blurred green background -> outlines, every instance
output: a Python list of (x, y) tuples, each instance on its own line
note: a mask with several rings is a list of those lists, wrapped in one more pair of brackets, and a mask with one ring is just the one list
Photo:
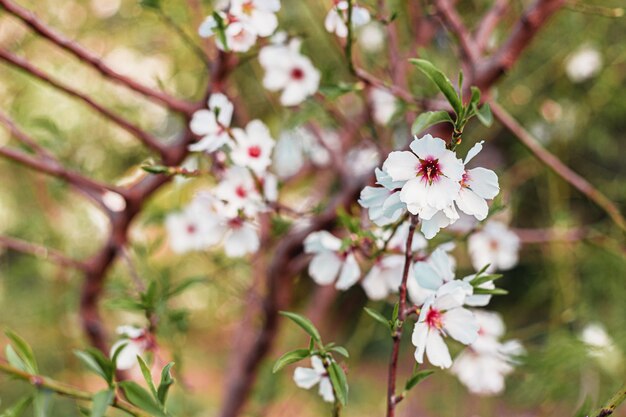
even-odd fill
[[(514, 228), (590, 228), (592, 239), (523, 245), (520, 264), (500, 281), (511, 294), (494, 299), (490, 308), (502, 313), (508, 328), (507, 338), (520, 338), (528, 352), (525, 362), (507, 381), (507, 392), (498, 398), (472, 398), (453, 376), (441, 371), (420, 386), (399, 409), (402, 416), (540, 416), (571, 415), (588, 396), (595, 403), (603, 401), (624, 382), (626, 374), (626, 269), (624, 236), (594, 204), (550, 172), (497, 124), (488, 129), (473, 123), (465, 137), (488, 140), (488, 162), (500, 176), (507, 216)], [(626, 81), (625, 18), (611, 18), (570, 6), (557, 15), (495, 89), (500, 102), (560, 158), (624, 209), (626, 205)], [(153, 198), (131, 228), (131, 256), (142, 279), (179, 281), (194, 276), (206, 277), (206, 282), (171, 301), (171, 316), (160, 329), (163, 354), (177, 359), (178, 381), (170, 407), (179, 416), (216, 416), (225, 384), (229, 355), (247, 300), (245, 296), (253, 272), (247, 261), (226, 259), (218, 252), (175, 255), (168, 248), (162, 222), (166, 214), (183, 206), (206, 179), (170, 183)], [(133, 0), (24, 0), (19, 3), (37, 12), (41, 19), (103, 57), (115, 69), (184, 99), (200, 100), (208, 74), (202, 63), (162, 20)], [(0, 64), (0, 107), (23, 128), (70, 167), (102, 181), (119, 184), (132, 178), (150, 155), (136, 140), (80, 103), (5, 64)], [(77, 316), (81, 274), (29, 256), (0, 249), (0, 326), (15, 330), (32, 344), (44, 374), (94, 390), (100, 383), (84, 372), (71, 350), (86, 347)], [(0, 233), (49, 246), (78, 259), (91, 255), (106, 238), (107, 217), (61, 182), (0, 159)], [(0, 10), (0, 44), (98, 100), (164, 140), (172, 140), (184, 121), (137, 95), (102, 79), (97, 73), (30, 32), (16, 20)], [(361, 288), (355, 287), (334, 301), (321, 327), (329, 339), (346, 345), (353, 356), (349, 359), (350, 401), (345, 416), (381, 416), (384, 409), (384, 379), (390, 344), (385, 331), (361, 313), (366, 300)], [(350, 80), (338, 44), (323, 28), (323, 18), (331, 3), (313, 0), (282, 0), (281, 27), (304, 38), (303, 50), (323, 73), (322, 86)], [(316, 101), (305, 102), (299, 113), (281, 109), (261, 85), (262, 71), (255, 59), (248, 59), (232, 74), (228, 92), (242, 97), (247, 115), (264, 119), (275, 135), (309, 117), (325, 120)], [(264, 366), (246, 416), (315, 416), (329, 412), (314, 392), (297, 389), (288, 370), (271, 376), (270, 361)], [(414, 32), (404, 0), (388, 1), (388, 9), (397, 11), (403, 52), (408, 56), (425, 56), (453, 75), (458, 69), (453, 39), (440, 28), (427, 48), (418, 48), (411, 42)], [(133, 291), (128, 266), (120, 260), (109, 274), (102, 311), (112, 335), (116, 325), (131, 323), (145, 325), (144, 317), (115, 308), (115, 299)], [(601, 322), (615, 341), (619, 358), (591, 358), (578, 335), (589, 322)], [(596, 48), (603, 59), (599, 72), (588, 80), (575, 84), (565, 74), (566, 59), (584, 46)], [(200, 17), (192, 2), (165, 0), (164, 11), (193, 37)], [(1, 376), (0, 398), (4, 407), (29, 390), (26, 385)], [(457, 4), (468, 26), (474, 27), (490, 1), (461, 1)], [(285, 328), (272, 356), (307, 343), (303, 335), (291, 327)], [(359, 63), (378, 75), (387, 64), (385, 50), (364, 54), (357, 45)], [(306, 311), (315, 286), (304, 276), (297, 281), (295, 311)], [(528, 2), (512, 1), (510, 11), (493, 38), (498, 45)], [(410, 89), (417, 95), (435, 92), (419, 73), (410, 73)], [(413, 365), (412, 348), (406, 339), (402, 347), (401, 374), (408, 377)], [(55, 399), (53, 415), (79, 415), (71, 400)], [(464, 243), (454, 251), (459, 260), (459, 276), (471, 271)], [(342, 109), (363, 105), (355, 93), (339, 98)], [(407, 135), (402, 117), (396, 117), (387, 131)], [(601, 8), (622, 7), (620, 0), (586, 2)], [(0, 146), (18, 146), (4, 129), (0, 129)], [(196, 2), (205, 15), (212, 10), (210, 2)], [(305, 182), (286, 190), (296, 196)], [(383, 302), (369, 305), (382, 311)], [(375, 2), (361, 1), (373, 9)]]

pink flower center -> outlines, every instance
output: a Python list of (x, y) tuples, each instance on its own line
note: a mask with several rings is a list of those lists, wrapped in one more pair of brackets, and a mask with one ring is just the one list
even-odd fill
[(237, 196), (241, 198), (245, 198), (247, 195), (247, 191), (243, 185), (240, 185), (235, 188), (235, 192)]
[(468, 173), (466, 172), (464, 172), (460, 183), (461, 187), (469, 188), (469, 185), (466, 183), (468, 182), (470, 178)]
[(240, 218), (240, 217), (236, 217), (234, 218), (229, 220), (228, 222), (228, 226), (232, 229), (239, 229), (243, 224), (243, 219)]
[(304, 72), (301, 68), (297, 67), (295, 68), (293, 68), (291, 72), (291, 78), (294, 80), (299, 81), (303, 79), (304, 77)]
[(443, 327), (442, 320), (442, 315), (440, 311), (433, 308), (432, 308), (427, 312), (425, 321), (429, 327), (430, 328), (434, 328), (439, 329)]
[(195, 233), (197, 230), (196, 226), (192, 224), (188, 224), (186, 227), (186, 232), (191, 235), (191, 234), (195, 234)]
[(248, 148), (248, 153), (250, 157), (254, 158), (258, 158), (261, 154), (261, 149), (259, 146), (255, 145)]
[(499, 248), (499, 242), (495, 240), (490, 240), (489, 243), (489, 248), (493, 251), (497, 251)]
[(440, 175), (442, 174), (438, 159), (436, 159), (429, 157), (421, 161), (417, 168), (417, 175), (421, 177), (425, 180), (431, 185), (433, 181), (437, 181)]
[(242, 6), (242, 12), (247, 15), (251, 15), (255, 9), (255, 7), (252, 1), (246, 1)]

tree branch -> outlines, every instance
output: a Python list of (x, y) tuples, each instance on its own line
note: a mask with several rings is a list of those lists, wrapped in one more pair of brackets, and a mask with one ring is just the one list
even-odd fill
[(564, 180), (578, 190), (602, 209), (606, 212), (613, 221), (622, 231), (626, 231), (626, 222), (617, 206), (601, 192), (586, 180), (564, 164), (554, 155), (540, 145), (529, 132), (524, 129), (516, 120), (499, 105), (492, 101), (490, 103), (493, 114), (512, 134), (516, 136), (519, 140), (533, 155)]
[(490, 38), (495, 29), (507, 10), (509, 0), (495, 0), (494, 5), (487, 11), (478, 25), (474, 35), (475, 43), (480, 53), (484, 52), (487, 47)]
[(89, 97), (78, 91), (60, 82), (53, 79), (47, 74), (24, 59), (13, 54), (5, 50), (0, 49), (0, 59), (15, 67), (19, 68), (49, 85), (61, 91), (70, 96), (80, 100), (109, 120), (136, 137), (149, 148), (161, 155), (164, 153), (164, 146), (158, 140), (148, 133), (121, 117), (112, 112)]
[(82, 271), (86, 270), (87, 266), (83, 262), (76, 260), (70, 258), (58, 251), (44, 246), (18, 239), (6, 236), (0, 236), (0, 246), (19, 252), (32, 255), (38, 258), (50, 261), (61, 266), (71, 267)]
[(22, 21), (41, 36), (47, 39), (61, 48), (72, 54), (82, 62), (88, 64), (98, 71), (105, 77), (145, 96), (154, 101), (166, 106), (172, 110), (191, 115), (195, 108), (194, 104), (175, 98), (163, 92), (151, 88), (141, 84), (134, 80), (115, 71), (102, 62), (96, 55), (47, 26), (39, 20), (35, 14), (9, 0), (0, 0), (0, 6), (4, 7), (7, 11)]
[(607, 404), (595, 412), (593, 415), (597, 417), (606, 417), (612, 415), (616, 408), (622, 403), (626, 400), (626, 384), (620, 388), (620, 390), (615, 393), (613, 397), (607, 402)]
[(459, 42), (464, 60), (466, 61), (470, 70), (473, 70), (474, 64), (479, 60), (479, 49), (471, 35), (471, 34), (464, 24), (461, 18), (458, 14), (453, 4), (448, 0), (436, 0), (434, 3), (436, 9), (438, 13), (445, 25), (454, 34), (458, 37)]

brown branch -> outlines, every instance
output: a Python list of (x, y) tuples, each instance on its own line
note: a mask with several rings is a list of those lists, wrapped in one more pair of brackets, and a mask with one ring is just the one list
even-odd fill
[(120, 116), (112, 112), (89, 97), (78, 91), (52, 78), (47, 74), (24, 59), (13, 54), (5, 50), (0, 49), (0, 59), (11, 65), (20, 69), (70, 96), (80, 100), (107, 119), (114, 123), (139, 139), (148, 147), (162, 156), (165, 149), (163, 145), (158, 142), (158, 140), (151, 135)]
[(37, 154), (42, 157), (51, 159), (56, 160), (54, 156), (29, 136), (19, 129), (12, 119), (0, 110), (0, 123), (6, 126), (9, 131), (13, 137), (33, 150)]
[(487, 60), (478, 64), (476, 70), (476, 76), (472, 83), (483, 90), (492, 85), (505, 73), (512, 67), (526, 48), (534, 38), (537, 33), (545, 24), (558, 10), (564, 6), (566, 0), (537, 0), (520, 18), (518, 22), (513, 29), (509, 37), (499, 49)]
[(478, 25), (474, 35), (475, 43), (480, 53), (484, 52), (489, 42), (490, 37), (506, 12), (508, 8), (508, 4), (509, 0), (495, 0), (494, 5), (487, 11)]
[(7, 11), (22, 21), (41, 36), (47, 39), (61, 48), (72, 54), (82, 62), (88, 64), (98, 71), (105, 77), (145, 96), (154, 101), (164, 105), (170, 109), (176, 111), (189, 115), (194, 111), (195, 105), (191, 103), (175, 98), (163, 92), (153, 89), (119, 73), (109, 67), (99, 58), (91, 52), (47, 26), (39, 20), (35, 14), (9, 0), (0, 0), (0, 6), (4, 7)]
[(44, 246), (29, 242), (19, 239), (6, 236), (0, 236), (0, 247), (4, 247), (19, 252), (32, 255), (39, 258), (55, 263), (61, 266), (71, 267), (80, 270), (85, 270), (86, 266), (83, 262), (76, 260), (70, 258), (58, 251)]
[(406, 304), (407, 300), (407, 285), (408, 277), (412, 260), (412, 246), (413, 238), (418, 219), (417, 216), (411, 216), (411, 220), (405, 248), (405, 260), (401, 284), (399, 290), (399, 305), (398, 310), (399, 312), (398, 319), (400, 323), (393, 335), (393, 346), (389, 364), (388, 375), (387, 406), (387, 417), (393, 417), (395, 414), (395, 408), (399, 399), (395, 396), (396, 388), (397, 373), (399, 350), (403, 331), (403, 327), (407, 314)]
[(438, 13), (445, 25), (458, 38), (463, 60), (467, 62), (468, 69), (472, 71), (475, 63), (479, 60), (479, 49), (467, 28), (450, 0), (436, 0), (434, 3), (436, 9)]
[(608, 214), (613, 221), (622, 231), (626, 231), (626, 222), (619, 209), (613, 202), (586, 180), (568, 167), (558, 158), (540, 145), (540, 143), (527, 131), (505, 110), (499, 105), (492, 101), (491, 108), (494, 115), (510, 132), (516, 136), (519, 140), (533, 155), (564, 180), (578, 190)]

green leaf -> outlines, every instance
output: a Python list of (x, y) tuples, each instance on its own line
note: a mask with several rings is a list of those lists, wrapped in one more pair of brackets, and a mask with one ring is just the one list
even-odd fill
[(114, 369), (113, 362), (106, 357), (98, 349), (89, 348), (84, 351), (74, 351), (74, 353), (89, 370), (100, 376), (110, 385), (113, 383)]
[(113, 389), (109, 389), (100, 391), (94, 395), (92, 407), (90, 417), (103, 417), (107, 409), (112, 403), (115, 396), (115, 393)]
[(288, 365), (299, 361), (310, 356), (312, 352), (308, 349), (297, 349), (292, 351), (287, 352), (280, 357), (275, 363), (272, 370), (273, 374), (277, 372), (283, 368)]
[(391, 326), (389, 320), (383, 316), (383, 315), (378, 312), (367, 307), (364, 307), (365, 312), (377, 321), (384, 325), (385, 327), (390, 328)]
[(416, 66), (430, 79), (435, 83), (451, 105), (457, 115), (462, 114), (463, 106), (461, 100), (452, 84), (445, 74), (438, 69), (430, 62), (422, 59), (410, 59), (410, 62)]
[(21, 370), (25, 372), (30, 372), (27, 366), (17, 353), (16, 353), (14, 348), (10, 344), (5, 346), (5, 355), (8, 361), (12, 366)]
[(433, 370), (425, 370), (414, 373), (409, 379), (408, 379), (405, 385), (405, 391), (409, 391), (410, 390), (422, 381), (431, 375), (436, 371)]
[(332, 361), (329, 366), (328, 369), (329, 376), (335, 392), (337, 399), (344, 407), (347, 403), (349, 389), (345, 373), (341, 367), (334, 361)]
[(476, 104), (472, 104), (472, 105), (477, 117), (481, 123), (487, 127), (491, 126), (493, 122), (493, 116), (491, 112), (489, 104), (485, 103), (481, 108), (478, 108)]
[(15, 346), (16, 352), (22, 360), (26, 366), (29, 372), (34, 374), (38, 373), (38, 369), (34, 354), (31, 348), (25, 340), (11, 330), (8, 330), (4, 332), (8, 338), (12, 341)]
[(151, 395), (146, 390), (136, 383), (132, 381), (121, 381), (119, 384), (129, 402), (138, 407), (158, 417), (167, 417), (167, 416), (161, 407)]
[(52, 391), (42, 389), (37, 391), (34, 397), (33, 407), (34, 409), (34, 417), (47, 417), (51, 415), (50, 411), (52, 404)]
[(394, 322), (398, 319), (399, 315), (399, 302), (396, 302), (394, 305), (394, 307), (392, 315), (392, 321)]
[(171, 369), (174, 365), (174, 362), (170, 362), (163, 368), (161, 374), (161, 378), (157, 393), (158, 401), (164, 406), (166, 401), (167, 395), (169, 388), (173, 385), (174, 381), (171, 375)]
[(173, 297), (182, 293), (191, 287), (198, 284), (202, 284), (207, 282), (206, 277), (192, 277), (182, 281), (169, 291), (168, 298)]
[(479, 288), (474, 288), (473, 294), (477, 295), (481, 294), (500, 295), (504, 295), (508, 294), (508, 291), (500, 288), (491, 289)]
[(478, 287), (483, 284), (487, 282), (496, 280), (502, 277), (504, 275), (500, 274), (486, 274), (488, 275), (476, 276), (472, 281), (471, 279), (470, 284), (474, 287)]
[(217, 25), (216, 30), (217, 36), (222, 44), (225, 51), (228, 51), (229, 49), (225, 32), (226, 27), (223, 19), (221, 15), (217, 12), (213, 12), (212, 16), (215, 20)]
[(152, 379), (152, 377), (150, 369), (141, 356), (137, 355), (137, 360), (140, 366), (141, 371), (146, 382), (149, 388), (155, 399), (158, 399), (156, 388)]
[(161, 6), (160, 4), (160, 0), (141, 0), (139, 4), (143, 7), (155, 9), (159, 10)]
[(591, 397), (587, 396), (586, 396), (583, 402), (577, 411), (575, 412), (574, 417), (587, 417), (590, 413), (592, 409), (592, 401)]
[(11, 407), (5, 410), (1, 415), (0, 413), (0, 417), (20, 417), (25, 411), (32, 402), (34, 397), (29, 396), (24, 398), (23, 398), (17, 402)]
[(149, 173), (156, 174), (168, 174), (170, 170), (170, 168), (166, 166), (158, 165), (145, 165), (141, 166), (141, 169)]
[(117, 368), (117, 360), (122, 351), (128, 344), (128, 342), (124, 342), (126, 343), (120, 343), (120, 344), (115, 350), (113, 353), (111, 360), (113, 366), (113, 370)]
[(444, 111), (433, 111), (429, 112), (421, 113), (415, 120), (412, 125), (411, 132), (413, 135), (417, 134), (421, 132), (425, 129), (435, 124), (443, 122), (448, 122), (454, 125), (454, 123), (448, 112)]
[(319, 332), (310, 320), (300, 315), (291, 312), (281, 311), (280, 314), (288, 318), (298, 325), (312, 337), (316, 341), (321, 343), (321, 337)]
[(349, 354), (348, 350), (344, 347), (340, 346), (336, 346), (332, 347), (328, 350), (336, 352), (342, 355), (347, 358), (349, 358)]
[(472, 85), (471, 90), (471, 96), (470, 105), (474, 105), (478, 106), (479, 102), (480, 104), (481, 93), (480, 89)]

